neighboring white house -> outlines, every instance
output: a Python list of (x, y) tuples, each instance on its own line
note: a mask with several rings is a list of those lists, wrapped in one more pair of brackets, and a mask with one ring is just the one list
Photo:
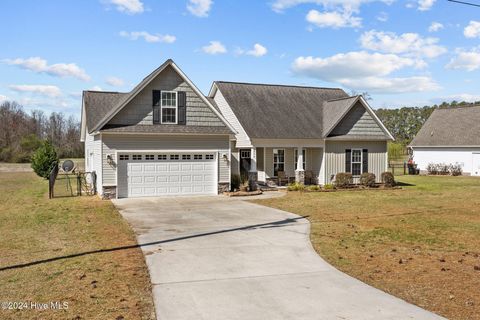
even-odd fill
[(464, 174), (471, 175), (480, 176), (480, 106), (465, 107), (442, 109), (436, 109), (425, 123), (411, 143), (409, 147), (413, 150), (413, 160), (418, 166), (421, 172), (426, 172), (428, 164), (459, 164), (462, 168)]
[(232, 174), (246, 174), (253, 181), (271, 184), (294, 181), (319, 184), (330, 183), (338, 172), (350, 172), (357, 181), (361, 173), (372, 172), (380, 182), (381, 173), (387, 170), (387, 141), (394, 139), (364, 99), (360, 96), (351, 97), (340, 89), (223, 82), (214, 82), (208, 97), (204, 96), (172, 60), (168, 60), (128, 93), (84, 91), (82, 110), (82, 139), (85, 143), (86, 171), (96, 171), (98, 193), (115, 197), (130, 197), (176, 195), (212, 195), (229, 189)]

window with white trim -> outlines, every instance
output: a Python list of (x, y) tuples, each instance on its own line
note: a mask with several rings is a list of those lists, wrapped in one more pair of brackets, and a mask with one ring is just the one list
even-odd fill
[(155, 156), (153, 155), (145, 155), (145, 160), (154, 160), (155, 158)]
[(177, 124), (177, 92), (173, 91), (161, 91), (161, 123), (166, 124)]
[(167, 160), (167, 155), (158, 155), (157, 158), (159, 160)]
[(283, 149), (273, 149), (273, 162), (274, 172), (274, 176), (278, 176), (278, 172), (285, 171), (285, 159), (284, 154), (285, 156), (285, 150)]
[(352, 149), (351, 156), (351, 172), (353, 176), (360, 176), (362, 173), (362, 150), (360, 149)]
[[(306, 149), (302, 149), (303, 161), (303, 169), (306, 170)], [(294, 150), (295, 170), (297, 170), (298, 158), (298, 149), (296, 149)]]
[(135, 160), (142, 160), (142, 155), (132, 155), (132, 159)]

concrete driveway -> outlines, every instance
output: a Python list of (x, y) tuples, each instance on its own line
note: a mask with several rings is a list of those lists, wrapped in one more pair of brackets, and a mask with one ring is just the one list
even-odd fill
[(121, 213), (132, 225), (144, 252), (151, 277), (157, 317), (159, 320), (194, 319), (223, 320), (242, 319), (442, 319), (437, 316), (367, 285), (336, 270), (317, 255), (309, 242), (309, 224), (307, 220), (290, 213), (220, 196), (216, 197), (194, 197), (123, 199), (113, 201)]

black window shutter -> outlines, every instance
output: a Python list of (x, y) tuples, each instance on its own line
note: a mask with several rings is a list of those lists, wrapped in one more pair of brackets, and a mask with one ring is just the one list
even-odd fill
[(186, 92), (180, 91), (177, 93), (178, 97), (178, 124), (181, 125), (186, 125), (186, 110), (187, 106), (186, 96)]
[(345, 152), (345, 172), (350, 173), (351, 171), (351, 149), (346, 149)]
[(363, 167), (362, 171), (363, 173), (367, 173), (369, 169), (368, 168), (368, 149), (363, 149), (363, 161), (362, 165)]
[(161, 106), (160, 108), (161, 91), (157, 90), (153, 90), (152, 92), (152, 96), (153, 116), (153, 123), (155, 124), (159, 124), (160, 122), (160, 112)]

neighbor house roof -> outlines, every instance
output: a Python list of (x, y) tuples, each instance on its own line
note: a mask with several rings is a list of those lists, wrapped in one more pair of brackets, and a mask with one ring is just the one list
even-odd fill
[[(324, 88), (244, 83), (218, 81), (214, 83), (225, 98), (235, 115), (250, 138), (285, 138), (296, 139), (323, 138), (323, 131), (324, 103), (330, 100), (349, 97), (342, 89), (334, 88)], [(336, 118), (334, 114), (327, 114), (328, 119)]]
[(411, 147), (430, 146), (480, 146), (480, 106), (474, 106), (472, 107), (466, 107), (439, 109), (434, 110), (431, 115), (414, 138), (410, 145)]

